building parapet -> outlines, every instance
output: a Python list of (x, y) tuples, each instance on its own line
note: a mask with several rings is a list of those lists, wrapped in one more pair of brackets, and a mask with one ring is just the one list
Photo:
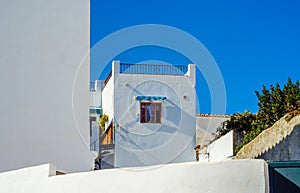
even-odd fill
[(123, 74), (141, 74), (160, 75), (167, 75), (180, 76), (184, 76), (188, 71), (188, 66), (181, 66), (177, 65), (177, 66), (172, 65), (158, 64), (130, 64), (120, 63), (120, 73)]
[(201, 114), (196, 114), (197, 117), (218, 117), (225, 118), (229, 118), (233, 115), (218, 114), (203, 114), (199, 113)]

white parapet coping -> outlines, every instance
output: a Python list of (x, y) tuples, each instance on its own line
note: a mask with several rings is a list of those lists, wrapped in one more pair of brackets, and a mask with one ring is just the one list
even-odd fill
[(0, 185), (4, 182), (6, 181), (9, 182), (12, 180), (16, 182), (26, 181), (30, 182), (31, 181), (43, 179), (49, 179), (49, 177), (57, 175), (56, 174), (56, 166), (52, 164), (45, 164), (43, 165), (36, 166), (32, 167), (29, 167), (11, 171), (5, 172), (0, 173), (0, 183), (1, 181)]
[(0, 185), (1, 193), (21, 192), (26, 193), (41, 193), (39, 192), (54, 193), (58, 192), (87, 193), (101, 192), (110, 193), (141, 193), (139, 192), (148, 193), (205, 193), (266, 193), (269, 191), (268, 184), (268, 174), (266, 164), (263, 160), (236, 160), (232, 161), (201, 163), (194, 162), (163, 165), (149, 167), (129, 168), (104, 170), (53, 176), (55, 169), (52, 165), (48, 164), (4, 173), (0, 173)]

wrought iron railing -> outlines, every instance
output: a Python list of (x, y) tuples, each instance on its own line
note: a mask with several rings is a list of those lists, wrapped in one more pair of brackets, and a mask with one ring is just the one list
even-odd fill
[(182, 66), (166, 65), (146, 64), (129, 64), (121, 63), (120, 66), (120, 73), (127, 74), (142, 74), (161, 75), (167, 75), (182, 76), (187, 73), (188, 69), (188, 66)]

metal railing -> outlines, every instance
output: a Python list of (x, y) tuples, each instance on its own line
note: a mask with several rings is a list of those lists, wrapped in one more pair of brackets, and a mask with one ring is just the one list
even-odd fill
[(104, 82), (104, 86), (106, 86), (106, 85), (109, 81), (112, 76), (112, 72), (111, 70)]
[(127, 74), (142, 74), (161, 75), (167, 75), (182, 76), (187, 73), (188, 69), (188, 66), (182, 66), (166, 65), (146, 64), (129, 64), (121, 63), (120, 66), (120, 73)]

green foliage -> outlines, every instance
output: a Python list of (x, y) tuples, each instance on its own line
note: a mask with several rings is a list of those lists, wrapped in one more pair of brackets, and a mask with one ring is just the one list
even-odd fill
[(263, 84), (263, 88), (261, 94), (257, 91), (255, 91), (256, 95), (258, 99), (258, 104), (259, 110), (257, 114), (257, 123), (263, 127), (263, 128), (267, 128), (271, 126), (285, 114), (287, 113), (284, 103), (285, 103), (285, 99), (283, 90), (281, 90), (280, 85), (277, 83), (275, 87), (272, 84), (269, 91)]
[(257, 136), (265, 129), (267, 128), (264, 125), (257, 123), (257, 120), (255, 120), (252, 125), (251, 130), (250, 132), (245, 135), (244, 134), (244, 139), (242, 143), (243, 144), (241, 144), (236, 147), (235, 148), (235, 153), (237, 153), (243, 146), (247, 144), (251, 141)]
[(299, 81), (296, 81), (295, 85), (291, 80), (289, 77), (288, 82), (284, 87), (283, 92), (284, 90), (284, 95), (286, 103), (285, 104), (285, 108), (289, 113), (286, 117), (286, 121), (290, 121), (294, 116), (299, 115), (300, 115), (300, 92)]
[(235, 151), (236, 153), (245, 145), (251, 141), (257, 136), (264, 130), (270, 127), (277, 121), (282, 117), (287, 114), (286, 121), (290, 120), (295, 116), (300, 114), (300, 91), (299, 80), (294, 83), (289, 77), (287, 82), (282, 90), (278, 82), (275, 86), (271, 85), (269, 89), (263, 84), (261, 93), (257, 91), (254, 91), (258, 99), (258, 106), (259, 110), (255, 115), (247, 111), (243, 113), (236, 113), (231, 116), (230, 120), (225, 121), (222, 125), (217, 131), (217, 137), (221, 136), (232, 130), (238, 132), (244, 136), (243, 143), (236, 147)]
[(250, 132), (252, 123), (255, 119), (255, 115), (249, 112), (250, 111), (246, 111), (243, 113), (236, 113), (231, 116), (230, 119), (224, 122), (223, 122), (222, 126), (217, 129), (217, 132), (216, 137), (218, 138), (224, 135), (230, 131), (232, 130), (243, 135), (244, 135)]
[(104, 128), (105, 130), (105, 125), (108, 121), (109, 117), (107, 116), (109, 115), (103, 114), (101, 115), (100, 116), (99, 125), (103, 132)]

